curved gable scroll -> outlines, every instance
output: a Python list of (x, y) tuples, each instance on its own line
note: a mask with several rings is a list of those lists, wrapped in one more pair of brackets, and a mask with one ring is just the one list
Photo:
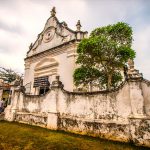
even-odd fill
[(44, 58), (44, 59), (37, 63), (34, 69), (34, 77), (48, 76), (52, 75), (57, 74), (58, 67), (59, 63), (55, 60), (57, 59), (51, 58)]

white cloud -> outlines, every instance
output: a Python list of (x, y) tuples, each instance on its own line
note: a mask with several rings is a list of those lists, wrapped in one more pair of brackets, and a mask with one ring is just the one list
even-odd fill
[[(124, 1), (120, 0), (61, 0), (28, 0), (24, 1), (18, 0), (2, 0), (0, 3), (0, 66), (11, 67), (12, 69), (16, 69), (23, 72), (24, 68), (24, 62), (23, 60), (28, 50), (30, 43), (35, 41), (37, 36), (43, 29), (46, 21), (50, 15), (50, 11), (53, 6), (56, 6), (57, 16), (60, 21), (66, 21), (68, 24), (68, 26), (74, 29), (77, 22), (80, 18), (83, 28), (81, 29), (90, 31), (97, 27), (115, 23), (119, 21), (123, 21), (128, 23), (133, 26), (134, 34), (134, 47), (137, 53), (136, 65), (144, 74), (146, 78), (150, 79), (150, 71), (149, 67), (150, 61), (148, 56), (150, 55), (149, 48), (150, 30), (149, 28), (150, 24), (150, 20), (148, 23), (148, 18), (150, 18), (145, 12), (150, 5), (150, 2), (143, 0), (131, 0), (133, 1), (128, 0)], [(145, 16), (147, 19), (143, 20)]]
[(136, 58), (135, 60), (137, 68), (143, 73), (145, 78), (150, 79), (150, 26), (148, 25), (146, 26), (144, 27), (146, 28), (142, 28), (137, 31), (134, 35), (134, 46), (133, 46), (136, 51)]

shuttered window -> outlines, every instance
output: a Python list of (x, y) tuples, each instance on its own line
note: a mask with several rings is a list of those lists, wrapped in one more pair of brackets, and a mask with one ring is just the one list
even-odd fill
[(44, 76), (42, 77), (38, 77), (34, 78), (34, 86), (32, 87), (46, 87), (50, 86), (50, 84), (48, 80), (48, 76)]

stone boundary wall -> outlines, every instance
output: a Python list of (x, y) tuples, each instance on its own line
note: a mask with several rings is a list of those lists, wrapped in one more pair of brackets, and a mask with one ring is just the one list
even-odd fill
[(35, 125), (40, 126), (51, 129), (58, 130), (62, 130), (80, 134), (103, 138), (116, 141), (127, 142), (132, 142), (136, 145), (145, 146), (150, 147), (150, 85), (148, 81), (141, 79), (139, 80), (129, 80), (120, 86), (117, 90), (112, 91), (86, 92), (88, 93), (74, 92), (70, 92), (63, 89), (60, 81), (55, 81), (50, 91), (46, 95), (40, 96), (25, 95), (20, 90), (14, 90), (12, 97), (12, 101), (10, 106), (9, 104), (5, 111), (5, 120), (11, 121), (15, 121)]

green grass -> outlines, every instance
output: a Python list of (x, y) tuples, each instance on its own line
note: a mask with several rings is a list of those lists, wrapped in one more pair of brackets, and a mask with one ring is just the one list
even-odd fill
[(105, 140), (101, 140), (101, 139), (84, 136), (77, 135), (60, 131), (53, 131), (46, 129), (34, 126), (27, 125), (19, 123), (12, 122), (12, 123), (4, 121), (0, 121), (0, 150), (146, 150), (146, 148), (136, 147), (132, 145), (120, 143), (118, 142), (113, 142)]

